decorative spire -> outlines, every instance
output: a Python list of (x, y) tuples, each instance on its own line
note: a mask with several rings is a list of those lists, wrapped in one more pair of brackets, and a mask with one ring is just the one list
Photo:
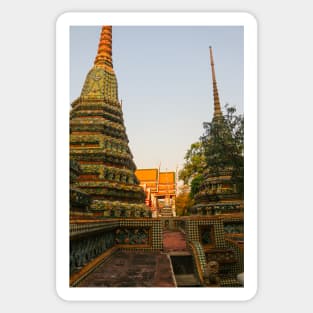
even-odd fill
[(102, 29), (98, 48), (98, 52), (94, 62), (94, 65), (100, 67), (106, 67), (113, 68), (112, 59), (112, 26), (103, 26)]
[(212, 72), (213, 89), (214, 101), (214, 117), (217, 117), (222, 116), (222, 112), (221, 110), (219, 97), (216, 80), (214, 64), (213, 57), (212, 47), (211, 46), (209, 47), (210, 53), (210, 60)]

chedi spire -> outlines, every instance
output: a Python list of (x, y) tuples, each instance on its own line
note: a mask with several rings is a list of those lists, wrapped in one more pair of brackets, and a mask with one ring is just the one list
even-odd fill
[(211, 46), (209, 47), (210, 53), (210, 59), (212, 74), (213, 87), (214, 103), (214, 117), (218, 117), (222, 116), (222, 112), (221, 110), (219, 96), (217, 87), (215, 71), (213, 57), (212, 47)]
[(102, 29), (101, 33), (100, 38), (97, 55), (94, 62), (94, 65), (99, 66), (101, 67), (106, 65), (110, 67), (113, 67), (112, 60), (112, 26), (103, 26)]
[(112, 56), (112, 26), (102, 26), (101, 33), (99, 41), (98, 50), (96, 57), (94, 61), (94, 66), (89, 72), (86, 78), (84, 86), (82, 91), (81, 96), (88, 97), (96, 97), (100, 98), (104, 97), (118, 103), (118, 86), (115, 74), (113, 69)]

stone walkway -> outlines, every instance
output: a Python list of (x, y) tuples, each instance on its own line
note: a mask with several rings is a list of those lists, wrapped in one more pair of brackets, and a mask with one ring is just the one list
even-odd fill
[(106, 261), (96, 269), (77, 285), (79, 287), (175, 287), (172, 268), (170, 263), (169, 254), (182, 253), (187, 253), (185, 237), (184, 234), (178, 231), (164, 231), (163, 236), (163, 242), (164, 252), (126, 251), (117, 251), (110, 259)]
[(168, 252), (187, 251), (186, 244), (185, 236), (182, 232), (178, 231), (164, 231), (163, 234), (163, 245), (164, 251), (168, 253)]
[(77, 287), (175, 287), (172, 271), (169, 258), (166, 254), (159, 252), (126, 251), (125, 251), (118, 251), (107, 261), (102, 264), (82, 281)]

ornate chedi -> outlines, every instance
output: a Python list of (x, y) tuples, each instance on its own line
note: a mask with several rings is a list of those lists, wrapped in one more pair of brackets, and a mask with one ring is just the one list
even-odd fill
[(87, 75), (80, 97), (73, 102), (70, 114), (70, 158), (79, 164), (80, 174), (76, 182), (76, 188), (90, 196), (90, 204), (87, 209), (95, 216), (116, 217), (145, 217), (150, 215), (150, 211), (144, 203), (144, 193), (135, 174), (136, 167), (133, 161), (133, 157), (128, 145), (128, 140), (124, 124), (121, 104), (118, 99), (118, 86), (112, 63), (112, 26), (103, 26), (97, 54), (92, 68)]
[[(230, 130), (227, 125), (221, 109), (216, 79), (212, 49), (210, 46), (210, 60), (212, 72), (214, 103), (214, 115), (211, 124), (211, 138), (205, 138), (205, 140), (216, 140), (215, 146), (223, 149), (224, 153), (220, 154), (215, 151), (210, 150), (210, 155), (206, 155), (208, 165), (203, 174), (203, 180), (200, 186), (199, 191), (195, 196), (195, 204), (190, 210), (190, 214), (203, 214), (207, 215), (216, 214), (243, 212), (243, 186), (238, 184), (238, 176), (234, 169), (233, 162), (228, 160), (224, 157), (226, 154), (235, 155), (232, 150), (234, 148)], [(238, 157), (243, 160), (242, 156)]]

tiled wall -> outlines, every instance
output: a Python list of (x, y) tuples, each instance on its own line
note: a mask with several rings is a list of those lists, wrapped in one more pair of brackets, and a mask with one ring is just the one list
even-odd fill
[(222, 219), (218, 218), (203, 218), (201, 219), (192, 219), (186, 220), (186, 237), (187, 241), (191, 241), (189, 242), (196, 241), (201, 242), (201, 230), (205, 229), (206, 225), (209, 229), (209, 227), (213, 227), (213, 229), (212, 233), (214, 237), (214, 247), (219, 248), (224, 248), (225, 246), (223, 223)]
[[(201, 218), (191, 218), (186, 220), (186, 238), (189, 244), (190, 251), (192, 252), (196, 269), (200, 280), (209, 257), (212, 256), (218, 256), (226, 260), (226, 262), (220, 262), (221, 284), (222, 287), (240, 287), (240, 285), (236, 279), (237, 274), (244, 271), (243, 253), (239, 246), (234, 242), (225, 238), (225, 224), (232, 234), (234, 233), (243, 230), (243, 219), (230, 217), (221, 217)], [(211, 240), (205, 240), (201, 237), (204, 233), (206, 235), (211, 234)], [(227, 257), (231, 252), (232, 258), (227, 262)]]
[(138, 219), (124, 219), (119, 221), (119, 224), (121, 228), (145, 229), (149, 228), (149, 245), (145, 247), (136, 245), (131, 245), (125, 246), (126, 248), (143, 250), (160, 250), (163, 248), (162, 233), (162, 221), (159, 219), (149, 219), (142, 218), (144, 219), (140, 219), (136, 218)]

